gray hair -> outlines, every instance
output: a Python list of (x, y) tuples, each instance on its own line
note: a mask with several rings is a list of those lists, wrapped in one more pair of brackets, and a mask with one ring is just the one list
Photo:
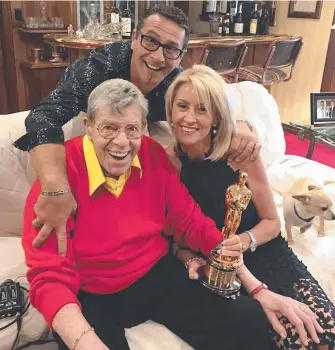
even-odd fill
[(122, 79), (112, 79), (104, 82), (97, 86), (91, 93), (88, 99), (88, 104), (87, 115), (89, 120), (94, 121), (97, 110), (106, 106), (108, 107), (111, 114), (121, 114), (123, 109), (130, 105), (136, 104), (140, 106), (142, 115), (142, 121), (143, 125), (146, 125), (146, 120), (148, 112), (148, 103), (141, 91), (136, 86), (130, 82)]

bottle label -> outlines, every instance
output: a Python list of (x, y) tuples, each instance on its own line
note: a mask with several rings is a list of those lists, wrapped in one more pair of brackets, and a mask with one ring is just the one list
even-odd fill
[(125, 35), (130, 36), (131, 32), (131, 18), (124, 17), (123, 19), (122, 17), (122, 34)]
[(245, 24), (241, 23), (235, 23), (234, 26), (234, 32), (239, 34), (243, 33), (243, 25)]
[(222, 27), (219, 27), (218, 29), (218, 33), (221, 34), (222, 34)]
[(115, 13), (111, 13), (111, 22), (112, 24), (119, 23), (119, 14)]
[(251, 19), (250, 24), (250, 26), (249, 30), (250, 34), (256, 34), (257, 30), (257, 19)]

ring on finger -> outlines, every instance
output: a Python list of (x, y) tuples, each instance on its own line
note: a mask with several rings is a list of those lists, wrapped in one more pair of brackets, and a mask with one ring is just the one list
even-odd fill
[(299, 309), (303, 312), (305, 312), (306, 311), (308, 307), (307, 306), (303, 306)]
[(33, 221), (33, 225), (38, 228), (40, 228), (44, 225), (39, 223), (38, 223), (37, 219), (36, 217)]

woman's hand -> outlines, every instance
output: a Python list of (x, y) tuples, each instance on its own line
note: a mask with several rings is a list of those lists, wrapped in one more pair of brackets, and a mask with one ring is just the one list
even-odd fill
[(77, 204), (71, 191), (59, 196), (52, 196), (40, 195), (34, 209), (35, 213), (37, 216), (32, 223), (35, 228), (40, 230), (33, 242), (33, 246), (36, 248), (40, 248), (45, 242), (49, 238), (50, 234), (54, 231), (56, 235), (58, 243), (58, 253), (62, 255), (66, 255), (67, 245), (66, 247), (67, 240), (66, 223), (70, 215), (74, 215), (77, 209)]
[(308, 347), (308, 338), (306, 329), (314, 342), (318, 344), (320, 343), (317, 333), (325, 333), (317, 321), (317, 317), (307, 305), (288, 297), (285, 297), (267, 290), (263, 290), (256, 294), (254, 298), (260, 302), (269, 321), (274, 329), (283, 339), (287, 337), (287, 334), (283, 326), (280, 321), (280, 316), (285, 316), (295, 328), (299, 335), (302, 344)]
[(232, 265), (237, 269), (244, 265), (243, 256), (243, 245), (238, 235), (236, 235), (231, 238), (225, 240), (216, 248), (218, 253), (224, 255), (234, 257), (239, 257), (236, 263)]
[(221, 250), (239, 252), (240, 254), (243, 250), (243, 245), (238, 235), (235, 235), (231, 238), (225, 239), (221, 244)]

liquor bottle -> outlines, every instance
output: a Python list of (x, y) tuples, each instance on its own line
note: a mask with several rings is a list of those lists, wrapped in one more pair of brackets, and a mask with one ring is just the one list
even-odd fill
[(224, 24), (223, 31), (224, 35), (229, 35), (231, 32), (230, 28), (231, 24), (230, 21), (230, 17), (229, 13), (226, 13), (223, 18), (223, 26)]
[(239, 2), (235, 1), (230, 1), (229, 4), (230, 16), (235, 17), (237, 13), (237, 3)]
[(124, 9), (122, 13), (122, 19), (121, 17), (122, 25), (122, 39), (130, 39), (131, 37), (131, 15), (129, 10), (128, 9)]
[(251, 14), (249, 25), (249, 33), (254, 35), (257, 34), (258, 24), (259, 19), (259, 15), (257, 10), (258, 4), (256, 3), (255, 2), (254, 9)]
[(259, 29), (258, 31), (260, 35), (268, 35), (269, 33), (269, 11), (265, 6), (262, 10), (262, 14), (259, 21)]
[(223, 18), (221, 15), (219, 18), (218, 30), (218, 34), (219, 36), (223, 36), (224, 34), (224, 27)]
[(116, 7), (112, 7), (111, 10), (111, 22), (112, 24), (119, 23), (120, 21), (120, 12), (118, 8)]
[(237, 34), (241, 34), (243, 33), (243, 29), (244, 25), (242, 15), (242, 4), (239, 5), (239, 10), (237, 15), (236, 18), (234, 25), (234, 33)]
[(271, 1), (271, 6), (269, 10), (269, 25), (270, 27), (274, 27), (276, 24), (275, 18), (276, 14), (276, 1)]

